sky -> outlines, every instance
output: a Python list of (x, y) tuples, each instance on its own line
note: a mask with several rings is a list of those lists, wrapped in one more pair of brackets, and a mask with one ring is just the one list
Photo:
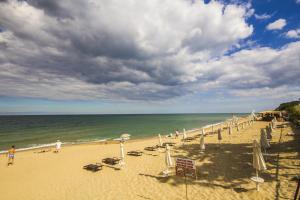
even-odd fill
[(0, 114), (110, 114), (143, 113), (218, 113), (249, 112), (275, 108), (282, 102), (300, 99), (300, 0), (220, 0), (216, 1), (208, 0), (65, 0), (0, 0)]

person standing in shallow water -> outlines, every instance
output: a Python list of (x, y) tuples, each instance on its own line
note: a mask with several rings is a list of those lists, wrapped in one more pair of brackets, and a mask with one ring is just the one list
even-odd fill
[(10, 166), (8, 165), (13, 165), (14, 164), (15, 150), (15, 146), (14, 145), (8, 150), (7, 154), (8, 158), (8, 162), (7, 165)]
[(56, 153), (60, 153), (59, 152), (61, 148), (62, 142), (61, 144), (60, 140), (57, 140), (56, 144), (56, 148), (54, 152)]

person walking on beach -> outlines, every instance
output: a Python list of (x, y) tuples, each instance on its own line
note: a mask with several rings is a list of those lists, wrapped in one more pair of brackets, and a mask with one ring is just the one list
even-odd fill
[(7, 155), (8, 157), (8, 161), (7, 165), (10, 166), (8, 165), (13, 165), (14, 161), (15, 151), (15, 146), (14, 145), (8, 150)]
[(60, 140), (57, 140), (56, 145), (56, 150), (53, 152), (58, 153), (60, 151), (62, 143), (61, 144)]

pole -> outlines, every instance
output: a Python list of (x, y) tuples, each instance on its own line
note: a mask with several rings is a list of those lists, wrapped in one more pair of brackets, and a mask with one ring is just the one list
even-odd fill
[(256, 187), (257, 191), (259, 191), (259, 187), (258, 178), (258, 170), (256, 170), (256, 179), (257, 177)]
[(188, 200), (187, 186), (187, 181), (186, 172), (185, 174), (185, 183), (186, 189), (185, 187), (186, 191), (186, 200)]
[[(298, 182), (295, 194), (294, 199), (295, 200), (297, 200), (298, 195), (300, 186), (300, 179), (299, 177)], [(300, 200), (300, 195), (299, 198)]]

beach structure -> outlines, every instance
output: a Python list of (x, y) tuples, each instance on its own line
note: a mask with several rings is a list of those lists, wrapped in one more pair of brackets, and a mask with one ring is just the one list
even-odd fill
[(239, 130), (239, 124), (238, 123), (236, 124), (237, 130), (238, 132)]
[(200, 150), (202, 153), (205, 149), (205, 147), (204, 138), (205, 136), (202, 134), (200, 138)]
[(263, 183), (264, 181), (264, 179), (259, 177), (258, 173), (259, 171), (263, 171), (267, 169), (266, 166), (263, 156), (261, 152), (261, 148), (257, 140), (254, 140), (253, 143), (253, 167), (256, 171), (256, 176), (250, 179), (256, 183), (256, 188), (258, 192), (259, 190), (259, 184)]
[(120, 142), (120, 160), (119, 164), (120, 166), (124, 166), (125, 165), (125, 161), (124, 146), (124, 142)]
[(164, 175), (167, 176), (168, 176), (170, 172), (170, 168), (173, 166), (173, 162), (171, 157), (170, 148), (168, 144), (166, 145), (165, 160), (166, 168), (163, 172)]

